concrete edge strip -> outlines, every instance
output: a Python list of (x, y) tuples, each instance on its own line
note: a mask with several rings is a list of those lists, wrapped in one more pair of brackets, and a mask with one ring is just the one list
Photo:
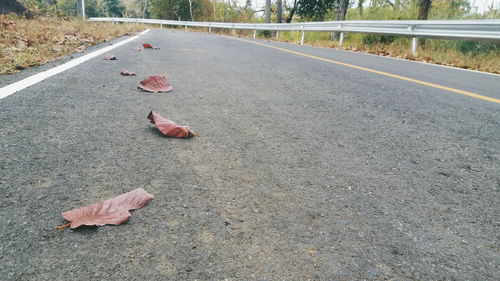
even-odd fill
[(54, 67), (50, 69), (36, 74), (6, 86), (0, 89), (0, 100), (8, 96), (33, 85), (46, 79), (52, 76), (62, 72), (78, 65), (104, 53), (128, 43), (136, 39), (146, 33), (150, 31), (147, 29), (132, 37), (119, 42), (113, 45), (108, 46), (77, 58), (58, 66)]

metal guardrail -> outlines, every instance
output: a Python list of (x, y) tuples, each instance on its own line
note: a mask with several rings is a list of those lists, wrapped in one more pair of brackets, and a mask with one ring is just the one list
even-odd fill
[(340, 32), (340, 46), (344, 39), (345, 33), (365, 33), (389, 35), (404, 36), (409, 36), (413, 38), (412, 43), (412, 51), (416, 52), (419, 38), (454, 39), (481, 41), (500, 41), (500, 20), (433, 20), (419, 21), (415, 20), (407, 21), (337, 21), (317, 22), (285, 23), (280, 24), (266, 23), (235, 23), (213, 22), (199, 22), (166, 20), (133, 18), (90, 18), (89, 21), (121, 22), (153, 24), (172, 26), (197, 27), (207, 27), (210, 33), (213, 28), (253, 30), (253, 36), (255, 39), (257, 30), (263, 30), (276, 31), (277, 38), (280, 31), (298, 31), (302, 32), (301, 43), (303, 45), (306, 32), (324, 31), (331, 32)]

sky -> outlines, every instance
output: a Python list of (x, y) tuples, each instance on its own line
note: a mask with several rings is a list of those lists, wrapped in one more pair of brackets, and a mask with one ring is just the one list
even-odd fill
[[(498, 9), (500, 8), (500, 0), (468, 0), (473, 4), (470, 6), (476, 7), (478, 8), (478, 12), (481, 13), (487, 11), (488, 7), (493, 3), (494, 7)], [(252, 4), (254, 8), (263, 7), (265, 4), (265, 0), (252, 0)], [(247, 0), (237, 0), (244, 5), (246, 1)], [(370, 0), (366, 0), (365, 2), (365, 6), (369, 5)], [(292, 0), (282, 0), (285, 1), (290, 4), (294, 1)], [(350, 0), (354, 3), (357, 3), (357, 0)], [(274, 2), (277, 0), (272, 0), (270, 1)]]

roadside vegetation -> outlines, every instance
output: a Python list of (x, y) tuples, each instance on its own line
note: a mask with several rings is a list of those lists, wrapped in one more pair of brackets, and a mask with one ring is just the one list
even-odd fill
[[(492, 1), (490, 6), (479, 10), (473, 5), (478, 1), (472, 0), (275, 0), (266, 0), (263, 6), (255, 6), (256, 1), (218, 0), (85, 0), (86, 15), (90, 17), (135, 17), (195, 21), (240, 22), (295, 22), (341, 20), (416, 20), (500, 19), (500, 4)], [(18, 0), (34, 13), (36, 22), (30, 22), (23, 18), (8, 16), (2, 16), (2, 22), (14, 21), (18, 31), (12, 29), (12, 25), (3, 23), (0, 45), (4, 56), (0, 62), (0, 73), (9, 73), (28, 66), (40, 64), (48, 60), (76, 51), (81, 51), (83, 46), (99, 43), (107, 39), (142, 29), (142, 26), (116, 25), (84, 22), (74, 18), (81, 14), (80, 0)], [(459, 67), (496, 73), (500, 73), (500, 43), (451, 40), (421, 40), (417, 55), (410, 52), (411, 39), (407, 37), (385, 36), (365, 34), (346, 34), (344, 44), (339, 47), (338, 34), (326, 32), (309, 32), (306, 37), (306, 44), (317, 46), (350, 50)], [(299, 32), (281, 32), (279, 38), (275, 38), (273, 32), (259, 32), (259, 38), (298, 43), (301, 36)], [(229, 30), (213, 30), (220, 33), (229, 34)], [(237, 31), (239, 35), (251, 35), (246, 31)], [(61, 15), (57, 17), (43, 16), (47, 14)], [(52, 46), (60, 44), (61, 48)], [(204, 31), (198, 28), (191, 30)]]
[(117, 37), (130, 34), (144, 29), (144, 26), (138, 25), (130, 25), (105, 23), (85, 22), (79, 18), (52, 15), (36, 16), (32, 19), (14, 15), (0, 15), (0, 74), (14, 73), (26, 68), (41, 65), (45, 63), (72, 53), (79, 52), (84, 52), (86, 47), (110, 40)]
[[(375, 55), (388, 56), (397, 58), (444, 65), (488, 72), (495, 73), (500, 73), (500, 44), (469, 41), (456, 41), (431, 39), (425, 40), (425, 45), (417, 47), (417, 54), (412, 54), (411, 49), (411, 38), (405, 37), (385, 36), (358, 34), (347, 34), (344, 42), (341, 47), (338, 41), (330, 39), (331, 34), (326, 32), (312, 32), (307, 34), (305, 44), (315, 46), (370, 53)], [(280, 39), (270, 38), (274, 40), (300, 44), (301, 33), (297, 32), (280, 32)]]

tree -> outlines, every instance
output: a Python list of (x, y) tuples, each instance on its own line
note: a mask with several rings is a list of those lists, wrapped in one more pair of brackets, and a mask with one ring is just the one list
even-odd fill
[(82, 9), (81, 0), (76, 0), (76, 10), (77, 10), (76, 12), (77, 16), (82, 16)]
[[(233, 10), (227, 3), (207, 0), (149, 0), (150, 4), (150, 8), (147, 10), (151, 13), (151, 17), (155, 18), (184, 21), (195, 20), (220, 20), (224, 21), (229, 20), (225, 14), (228, 10)], [(214, 18), (216, 14), (220, 18)]]
[(105, 9), (106, 7), (106, 12), (107, 16), (115, 17), (119, 17), (123, 16), (124, 9), (125, 9), (118, 0), (105, 0), (104, 3)]
[(429, 12), (431, 6), (432, 0), (418, 0), (418, 9), (419, 11), (418, 16), (418, 20), (427, 20)]
[(298, 0), (298, 5), (296, 13), (307, 19), (312, 20), (317, 20), (322, 21), (328, 12), (337, 8), (339, 0)]
[(213, 8), (213, 13), (214, 21), (218, 20), (217, 19), (216, 14), (216, 0), (212, 0)]
[(297, 10), (298, 5), (298, 1), (296, 0), (294, 0), (293, 6), (292, 7), (286, 20), (286, 23), (290, 23), (291, 22), (294, 15)]
[(276, 9), (277, 15), (277, 21), (275, 22), (279, 23), (282, 23), (282, 0), (277, 0), (277, 11)]
[(362, 18), (363, 15), (363, 5), (365, 1), (366, 0), (359, 0), (358, 2), (358, 6), (359, 14)]
[(188, 0), (189, 6), (190, 17), (191, 21), (195, 20), (193, 18), (193, 10), (192, 5), (193, 7), (193, 1), (195, 0)]
[(29, 18), (33, 18), (33, 13), (22, 4), (16, 0), (2, 0), (0, 3), (0, 14), (6, 14), (14, 12), (15, 13), (19, 15), (23, 15)]
[(349, 6), (349, 0), (339, 0), (339, 5), (337, 11), (336, 20), (340, 21), (344, 21), (348, 6)]
[(265, 21), (266, 23), (270, 23), (271, 21), (271, 0), (266, 0), (265, 13)]
[(461, 19), (465, 15), (469, 13), (471, 9), (471, 3), (467, 0), (432, 0), (432, 11), (430, 11), (430, 17), (440, 19)]
[(148, 4), (148, 0), (145, 0), (144, 4), (143, 13), (143, 18), (146, 18), (147, 16), (147, 10)]

